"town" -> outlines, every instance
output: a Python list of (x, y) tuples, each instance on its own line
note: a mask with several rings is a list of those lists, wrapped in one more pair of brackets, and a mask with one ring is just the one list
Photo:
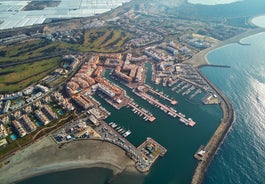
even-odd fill
[[(225, 27), (216, 30), (215, 35), (209, 35), (210, 30), (202, 30), (198, 27), (207, 25), (199, 21), (195, 24), (191, 24), (186, 20), (179, 21), (168, 18), (171, 22), (170, 26), (164, 26), (162, 20), (152, 14), (148, 15), (145, 8), (136, 11), (132, 10), (122, 14), (114, 19), (108, 17), (74, 20), (74, 24), (70, 21), (66, 21), (63, 27), (57, 22), (42, 26), (40, 25), (23, 30), (16, 36), (14, 32), (10, 32), (8, 37), (4, 37), (7, 33), (1, 33), (0, 43), (2, 48), (7, 49), (13, 44), (30, 44), (30, 50), (23, 50), (25, 57), (22, 64), (26, 65), (40, 60), (49, 61), (55, 65), (43, 71), (46, 75), (40, 76), (40, 81), (35, 79), (22, 89), (12, 91), (6, 90), (0, 96), (0, 150), (2, 158), (32, 143), (39, 138), (46, 136), (52, 137), (56, 144), (61, 144), (78, 139), (96, 139), (110, 142), (122, 148), (135, 163), (137, 170), (141, 172), (148, 172), (153, 164), (159, 156), (163, 156), (168, 150), (149, 137), (141, 146), (137, 147), (128, 141), (127, 137), (135, 133), (130, 130), (119, 126), (114, 122), (104, 121), (112, 115), (96, 98), (101, 99), (116, 109), (131, 108), (134, 115), (142, 117), (145, 122), (156, 123), (156, 114), (143, 107), (130, 96), (122, 86), (124, 86), (147, 103), (189, 128), (196, 127), (198, 123), (175, 109), (175, 107), (181, 105), (178, 100), (155, 88), (146, 81), (148, 68), (145, 64), (150, 64), (152, 76), (152, 85), (159, 85), (169, 89), (191, 101), (199, 96), (204, 104), (220, 104), (220, 97), (200, 73), (198, 69), (188, 62), (193, 56), (201, 51), (210, 47), (223, 38), (218, 37), (218, 32), (227, 31), (231, 36), (243, 31), (243, 28)], [(3, 60), (0, 68), (14, 66), (19, 64)], [(26, 54), (33, 49), (37, 49), (35, 61)], [(107, 79), (106, 75), (110, 76), (117, 84)], [(88, 49), (87, 41), (93, 46)], [(0, 54), (7, 55), (8, 51), (4, 51)]]
[[(161, 54), (161, 59), (158, 60), (159, 56), (154, 57), (152, 54), (146, 54), (146, 49), (141, 57), (135, 57), (130, 53), (123, 54), (119, 53), (113, 54), (98, 54), (91, 56), (88, 60), (84, 60), (82, 55), (65, 55), (63, 59), (65, 63), (62, 68), (57, 68), (56, 71), (62, 71), (60, 75), (69, 75), (70, 77), (60, 92), (47, 86), (47, 81), (52, 82), (58, 78), (58, 74), (56, 73), (43, 79), (41, 84), (33, 85), (19, 92), (2, 95), (2, 108), (1, 127), (2, 147), (8, 146), (9, 142), (18, 140), (29, 134), (33, 134), (38, 131), (42, 131), (42, 127), (49, 127), (49, 124), (59, 124), (60, 119), (64, 118), (70, 114), (80, 114), (76, 117), (83, 116), (86, 118), (82, 119), (77, 118), (66, 123), (56, 132), (52, 134), (56, 143), (59, 144), (76, 139), (100, 139), (114, 143), (124, 149), (131, 158), (135, 161), (136, 167), (140, 172), (147, 172), (158, 157), (160, 155), (153, 155), (151, 150), (156, 149), (161, 150), (161, 157), (167, 150), (150, 139), (143, 145), (148, 145), (153, 144), (152, 148), (141, 146), (137, 148), (125, 139), (133, 132), (121, 128), (114, 123), (107, 124), (104, 120), (111, 115), (93, 96), (97, 96), (118, 110), (125, 107), (130, 107), (135, 114), (142, 117), (146, 121), (154, 122), (156, 118), (153, 114), (136, 103), (133, 98), (129, 97), (124, 89), (112, 83), (103, 76), (107, 69), (113, 71), (109, 74), (117, 81), (122, 84), (127, 86), (134, 93), (153, 106), (158, 108), (168, 115), (178, 119), (187, 126), (193, 127), (197, 124), (190, 118), (186, 118), (185, 115), (175, 110), (174, 106), (178, 105), (178, 101), (161, 92), (155, 90), (145, 82), (146, 74), (145, 63), (150, 62), (153, 66), (153, 83), (157, 85), (162, 81), (164, 87), (168, 86), (177, 91), (182, 90), (184, 95), (194, 92), (189, 98), (194, 98), (198, 92), (205, 92), (207, 97), (204, 101), (211, 98), (215, 98), (214, 103), (219, 103), (218, 98), (200, 76), (196, 70), (192, 70), (190, 65), (170, 62), (165, 60), (165, 58), (172, 57), (174, 53), (167, 49)], [(64, 74), (65, 67), (70, 71), (77, 71), (73, 74)], [(153, 53), (161, 51), (160, 49), (153, 48)], [(170, 102), (170, 106), (163, 103), (162, 100)], [(38, 134), (37, 132), (32, 139), (34, 140)], [(4, 138), (10, 135), (11, 140)]]

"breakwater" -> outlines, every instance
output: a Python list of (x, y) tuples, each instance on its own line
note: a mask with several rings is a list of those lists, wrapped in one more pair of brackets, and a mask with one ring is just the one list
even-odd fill
[(219, 147), (222, 143), (230, 128), (233, 123), (235, 118), (235, 114), (233, 108), (231, 104), (225, 95), (215, 86), (201, 73), (198, 70), (198, 72), (204, 79), (215, 91), (219, 96), (221, 99), (221, 106), (223, 113), (223, 117), (221, 123), (208, 143), (205, 147), (206, 152), (204, 156), (204, 160), (203, 161), (199, 161), (194, 173), (191, 183), (194, 184), (199, 184), (203, 182), (204, 176), (213, 158)]
[(231, 68), (231, 67), (227, 65), (223, 65), (211, 64), (204, 64), (200, 66), (200, 68), (206, 66), (212, 67), (223, 68)]

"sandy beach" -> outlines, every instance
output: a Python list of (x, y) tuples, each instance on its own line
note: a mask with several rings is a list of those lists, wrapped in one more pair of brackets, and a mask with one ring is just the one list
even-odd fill
[(124, 171), (132, 173), (138, 173), (134, 166), (134, 162), (125, 155), (125, 151), (118, 147), (110, 143), (100, 141), (92, 140), (73, 141), (64, 145), (60, 148), (50, 137), (46, 137), (28, 147), (23, 150), (18, 152), (5, 161), (9, 161), (9, 164), (3, 165), (0, 169), (0, 184), (12, 183), (32, 176), (56, 171), (72, 169), (79, 168), (85, 168), (98, 167), (107, 168), (112, 170), (114, 175), (118, 174)]
[(190, 63), (191, 64), (195, 67), (200, 67), (208, 64), (207, 55), (209, 52), (213, 50), (229, 44), (236, 43), (240, 43), (240, 40), (249, 36), (257, 34), (261, 32), (265, 31), (265, 29), (263, 28), (255, 28), (257, 29), (252, 29), (242, 33), (236, 36), (231, 38), (224, 41), (219, 41), (214, 44), (210, 47), (206, 49), (201, 51), (197, 54), (192, 57), (191, 59), (186, 61), (186, 63)]

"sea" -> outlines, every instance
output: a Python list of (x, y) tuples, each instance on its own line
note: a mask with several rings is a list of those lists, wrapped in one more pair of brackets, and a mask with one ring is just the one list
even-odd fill
[[(265, 94), (265, 33), (260, 33), (240, 40), (243, 44), (235, 43), (227, 45), (212, 51), (206, 56), (210, 64), (227, 65), (231, 68), (204, 67), (199, 70), (206, 76), (229, 98), (236, 112), (236, 119), (223, 143), (217, 152), (205, 176), (204, 184), (261, 184), (265, 182)], [(130, 97), (134, 98), (137, 103), (154, 114), (157, 119), (152, 123), (147, 122), (135, 114), (128, 108), (124, 108), (119, 111), (116, 110), (95, 95), (95, 97), (105, 108), (111, 112), (111, 116), (105, 121), (109, 122), (113, 121), (127, 129), (131, 129), (132, 133), (127, 139), (136, 146), (140, 145), (147, 137), (151, 137), (169, 150), (164, 157), (159, 158), (147, 175), (133, 175), (129, 173), (123, 173), (117, 176), (113, 176), (110, 170), (101, 168), (79, 169), (56, 172), (33, 177), (20, 182), (18, 184), (38, 184), (55, 183), (73, 184), (77, 183), (96, 184), (112, 183), (113, 184), (136, 184), (140, 183), (149, 184), (185, 184), (190, 183), (197, 161), (192, 157), (200, 145), (205, 145), (209, 140), (218, 126), (222, 116), (222, 111), (218, 105), (203, 105), (200, 101), (204, 94), (199, 95), (195, 98), (191, 100), (187, 97), (161, 85), (157, 86), (151, 83), (151, 65), (147, 63), (147, 81), (153, 88), (163, 92), (177, 99), (179, 103), (173, 108), (198, 122), (194, 128), (188, 127), (157, 109), (136, 96), (129, 89), (110, 78), (108, 70), (104, 76), (117, 85), (125, 89)]]
[(194, 4), (210, 5), (226, 4), (235, 3), (233, 2), (243, 1), (241, 0), (188, 0), (189, 3)]
[[(218, 151), (211, 164), (205, 178), (205, 184), (230, 184), (241, 183), (258, 184), (265, 183), (265, 133), (265, 37), (265, 33), (261, 33), (244, 39), (240, 42), (251, 45), (241, 45), (237, 43), (231, 44), (215, 50), (209, 53), (207, 57), (210, 63), (231, 66), (231, 68), (220, 68), (204, 67), (200, 69), (216, 86), (222, 90), (232, 103), (236, 113), (236, 120), (233, 125), (224, 142)], [(186, 101), (176, 94), (174, 96), (171, 91), (161, 87), (155, 87), (175, 97), (180, 102), (176, 109), (193, 118), (198, 124), (193, 128), (187, 127), (176, 120), (172, 119), (157, 109), (151, 107), (143, 101), (135, 97), (137, 102), (157, 116), (157, 120), (153, 123), (145, 122), (126, 108), (121, 110), (120, 112), (116, 111), (106, 104), (106, 108), (112, 112), (111, 116), (107, 121), (114, 121), (121, 125), (133, 131), (132, 135), (128, 138), (133, 144), (137, 146), (148, 136), (152, 137), (168, 149), (168, 153), (157, 161), (150, 173), (146, 176), (134, 176), (125, 174), (116, 177), (112, 179), (112, 183), (125, 183), (125, 182), (153, 184), (158, 183), (189, 183), (196, 165), (193, 155), (201, 144), (206, 144), (216, 128), (222, 116), (219, 106), (205, 106), (199, 103), (199, 99), (195, 100), (191, 103)], [(32, 178), (22, 182), (19, 184), (40, 183), (98, 183), (98, 184), (107, 182), (112, 177), (111, 172), (106, 169), (96, 168), (91, 169), (80, 169), (48, 174)], [(133, 96), (128, 89), (128, 95)], [(105, 101), (98, 99), (102, 104)], [(95, 181), (95, 177), (101, 179)]]
[(200, 70), (227, 96), (233, 105), (236, 113), (236, 120), (232, 128), (214, 159), (206, 175), (205, 183), (209, 184), (216, 183), (224, 183), (228, 184), (239, 183), (258, 184), (265, 183), (265, 97), (265, 33), (261, 33), (244, 39), (241, 41), (251, 45), (246, 45), (232, 44), (213, 51), (207, 57), (211, 64), (216, 64), (229, 65), (232, 69), (214, 69), (209, 67), (205, 67)]

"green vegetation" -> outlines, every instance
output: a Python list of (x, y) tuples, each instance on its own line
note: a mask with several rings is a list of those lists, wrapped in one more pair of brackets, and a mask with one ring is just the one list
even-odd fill
[(86, 31), (84, 35), (84, 43), (80, 50), (85, 51), (108, 52), (116, 52), (120, 51), (123, 45), (131, 36), (131, 34), (120, 29), (112, 28), (102, 28), (100, 29), (94, 29)]
[(3, 156), (8, 154), (9, 153), (10, 153), (15, 150), (18, 149), (18, 146), (16, 142), (14, 141), (11, 142), (6, 146), (0, 149), (0, 156)]
[(55, 57), (55, 58), (38, 61), (31, 63), (24, 64), (12, 66), (1, 69), (0, 70), (0, 93), (8, 92), (8, 93), (17, 91), (23, 89), (29, 85), (38, 81), (46, 76), (56, 68), (58, 67), (60, 59), (60, 57)]
[(76, 45), (64, 42), (61, 42), (57, 41), (53, 42), (42, 39), (37, 39), (39, 40), (32, 40), (14, 45), (1, 48), (0, 55), (0, 64), (9, 63), (15, 63), (24, 62), (30, 60), (38, 60), (39, 58), (56, 56), (56, 55), (60, 54), (64, 54), (69, 52), (69, 50), (77, 50), (80, 48)]
[(50, 43), (44, 40), (33, 40), (29, 41), (14, 45), (2, 48), (1, 51), (0, 55), (1, 55), (0, 59), (0, 63), (6, 62), (8, 63), (13, 62), (17, 62), (24, 61), (28, 59), (36, 58), (37, 57), (44, 56), (45, 54), (44, 52), (46, 47), (50, 44)]
[(131, 36), (131, 34), (120, 29), (114, 28), (101, 28), (99, 29), (95, 29), (87, 30), (84, 34), (84, 41), (82, 45), (76, 44), (68, 43), (61, 41), (54, 41), (54, 42), (44, 39), (29, 40), (25, 42), (1, 48), (0, 55), (0, 63), (14, 63), (23, 62), (31, 59), (31, 60), (42, 57), (46, 57), (54, 55), (69, 53), (69, 51), (81, 51), (86, 52), (90, 51), (103, 52), (116, 52), (120, 51), (123, 45)]
[[(56, 120), (45, 126), (39, 127), (37, 129), (34, 133), (29, 134), (21, 138), (19, 138), (16, 140), (11, 140), (10, 136), (6, 137), (6, 138), (9, 143), (6, 147), (2, 148), (0, 148), (0, 157), (2, 157), (11, 153), (16, 150), (18, 150), (27, 145), (31, 144), (33, 140), (36, 140), (41, 137), (64, 125), (66, 123), (70, 121), (74, 118), (76, 118), (76, 116), (71, 112), (69, 113), (67, 113), (62, 116), (61, 119)], [(35, 139), (32, 138), (36, 135)], [(0, 166), (1, 168), (1, 163)]]
[[(90, 52), (88, 51), (101, 52), (117, 52), (121, 50), (124, 43), (132, 36), (128, 33), (120, 29), (112, 28), (101, 28), (99, 29), (95, 29), (89, 30), (84, 33), (84, 43), (80, 45), (81, 44), (74, 44), (61, 41), (54, 41), (54, 42), (44, 39), (38, 39), (30, 40), (10, 46), (2, 47), (0, 53), (0, 64), (4, 68), (0, 69), (0, 94), (5, 92), (9, 93), (21, 90), (29, 85), (38, 81), (44, 77), (52, 71), (59, 66), (60, 58), (55, 56), (67, 54), (73, 51)], [(13, 63), (16, 65), (10, 66), (5, 66), (5, 64), (11, 64)]]

